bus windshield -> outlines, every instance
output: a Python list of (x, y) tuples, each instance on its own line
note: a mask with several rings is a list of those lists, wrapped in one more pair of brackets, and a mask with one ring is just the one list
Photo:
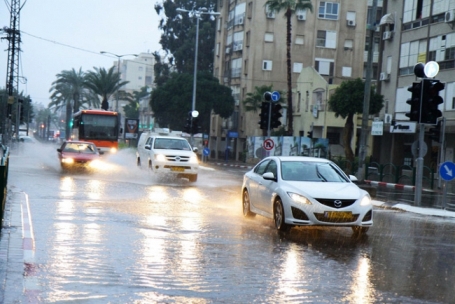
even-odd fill
[(91, 115), (82, 114), (81, 120), (79, 126), (79, 138), (86, 140), (94, 139), (103, 140), (117, 140), (118, 136), (117, 116), (96, 115), (90, 114)]

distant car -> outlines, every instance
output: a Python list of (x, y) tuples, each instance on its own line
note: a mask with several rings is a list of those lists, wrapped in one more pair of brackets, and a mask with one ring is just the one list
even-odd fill
[(136, 161), (138, 166), (143, 166), (150, 169), (157, 174), (170, 174), (179, 177), (188, 178), (190, 182), (197, 182), (199, 163), (196, 153), (198, 148), (193, 148), (185, 138), (176, 136), (160, 135), (160, 134), (144, 132), (139, 139), (136, 156), (137, 156)]
[(242, 190), (243, 213), (246, 218), (258, 214), (274, 220), (275, 227), (280, 231), (287, 231), (294, 226), (336, 226), (351, 227), (355, 234), (365, 234), (373, 223), (373, 208), (369, 194), (352, 182), (357, 179), (353, 176), (348, 176), (334, 163), (328, 160), (319, 158), (295, 156), (273, 156), (264, 159), (244, 175)]
[(81, 141), (65, 141), (57, 150), (60, 163), (63, 170), (74, 169), (91, 169), (98, 168), (101, 164), (100, 156), (104, 152), (100, 152), (96, 146), (93, 143)]

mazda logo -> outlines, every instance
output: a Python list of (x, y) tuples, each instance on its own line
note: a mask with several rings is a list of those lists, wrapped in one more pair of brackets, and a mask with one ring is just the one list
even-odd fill
[(335, 200), (334, 202), (334, 206), (338, 208), (342, 206), (342, 201), (340, 200)]

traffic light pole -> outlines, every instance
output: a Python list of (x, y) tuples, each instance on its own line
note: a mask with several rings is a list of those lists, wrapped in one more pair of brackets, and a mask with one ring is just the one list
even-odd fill
[(267, 138), (270, 138), (271, 132), (271, 121), (272, 105), (272, 101), (268, 101), (269, 103), (268, 120), (267, 134)]
[(423, 173), (424, 147), (424, 142), (425, 124), (420, 123), (419, 126), (419, 145), (417, 163), (416, 182), (415, 187), (415, 191), (414, 202), (416, 206), (421, 206), (422, 186)]

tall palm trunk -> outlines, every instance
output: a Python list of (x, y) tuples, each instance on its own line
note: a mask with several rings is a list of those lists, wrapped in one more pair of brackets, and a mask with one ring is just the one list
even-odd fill
[(292, 89), (292, 84), (291, 61), (291, 29), (292, 31), (291, 20), (292, 12), (289, 8), (286, 12), (287, 23), (286, 44), (287, 72), (288, 95), (288, 107), (287, 111), (288, 125), (288, 135), (293, 136), (293, 112)]

